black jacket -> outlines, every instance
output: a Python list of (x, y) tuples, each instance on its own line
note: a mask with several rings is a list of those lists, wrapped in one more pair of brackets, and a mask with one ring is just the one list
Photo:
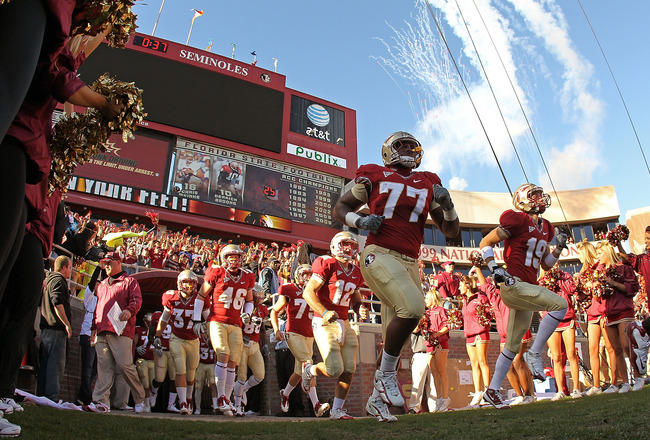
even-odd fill
[(55, 313), (55, 306), (59, 305), (63, 305), (66, 316), (70, 322), (71, 318), (70, 301), (70, 295), (66, 280), (60, 272), (51, 271), (46, 277), (44, 283), (44, 291), (41, 303), (41, 312), (40, 329), (44, 328), (65, 330), (65, 326)]

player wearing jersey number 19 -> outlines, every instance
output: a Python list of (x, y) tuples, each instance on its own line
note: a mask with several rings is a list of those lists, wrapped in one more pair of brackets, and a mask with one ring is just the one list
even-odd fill
[[(483, 238), (480, 244), (482, 255), (500, 290), (502, 300), (510, 309), (507, 328), (506, 343), (496, 363), (493, 378), (483, 397), (485, 401), (500, 409), (510, 407), (503, 402), (499, 390), (516, 355), (520, 350), (522, 338), (531, 325), (533, 311), (549, 311), (540, 323), (535, 341), (525, 355), (525, 359), (535, 377), (542, 378), (544, 373), (541, 358), (541, 353), (547, 341), (567, 312), (567, 301), (550, 290), (537, 285), (537, 275), (540, 267), (547, 271), (557, 263), (562, 250), (567, 247), (567, 236), (558, 230), (554, 231), (552, 224), (540, 216), (551, 203), (550, 196), (543, 192), (542, 188), (533, 184), (527, 183), (518, 187), (513, 196), (513, 203), (516, 210), (508, 210), (502, 213), (498, 227), (494, 229)], [(504, 258), (508, 271), (498, 265), (495, 260), (493, 246), (504, 240)], [(548, 245), (555, 236), (557, 245), (553, 252), (549, 252)]]
[(234, 416), (229, 397), (232, 393), (234, 386), (236, 374), (235, 370), (240, 360), (243, 346), (242, 325), (249, 324), (254, 307), (253, 300), (253, 287), (256, 281), (253, 273), (243, 268), (243, 252), (237, 245), (225, 245), (219, 254), (223, 266), (212, 266), (207, 269), (204, 278), (204, 282), (200, 289), (195, 303), (194, 316), (194, 330), (199, 336), (206, 330), (201, 319), (201, 311), (203, 307), (205, 297), (211, 293), (211, 303), (210, 312), (207, 318), (211, 343), (217, 356), (217, 362), (215, 366), (215, 377), (218, 393), (218, 409), (227, 416)]
[[(400, 353), (425, 311), (425, 306), (417, 260), (424, 235), (424, 228), (429, 214), (438, 229), (447, 237), (455, 237), (459, 232), (459, 221), (449, 191), (442, 186), (440, 178), (435, 173), (414, 171), (420, 164), (422, 157), (422, 146), (410, 133), (396, 132), (388, 137), (382, 147), (383, 166), (371, 164), (358, 167), (354, 186), (339, 199), (334, 207), (333, 214), (336, 219), (351, 227), (370, 231), (360, 261), (360, 268), (366, 282), (373, 292), (381, 301), (382, 331), (384, 340), (384, 348), (378, 361), (379, 367), (375, 374), (375, 389), (365, 408), (381, 422), (393, 418), (386, 405), (403, 406), (404, 402), (396, 377), (396, 371)], [(369, 205), (369, 215), (364, 216), (354, 212), (365, 204)]]

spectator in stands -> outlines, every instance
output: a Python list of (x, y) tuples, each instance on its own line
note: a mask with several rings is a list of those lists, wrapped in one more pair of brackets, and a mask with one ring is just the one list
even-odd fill
[(178, 253), (169, 253), (165, 259), (164, 265), (164, 269), (176, 271), (180, 271), (179, 257)]
[(71, 260), (65, 256), (58, 256), (54, 264), (54, 271), (50, 272), (45, 280), (45, 287), (41, 305), (41, 317), (40, 326), (41, 330), (40, 369), (37, 386), (37, 394), (48, 398), (54, 402), (58, 402), (58, 395), (65, 368), (67, 345), (67, 340), (72, 337), (70, 301), (70, 295), (67, 283), (72, 270)]
[(148, 247), (143, 247), (142, 251), (138, 257), (137, 265), (141, 267), (151, 268), (152, 266), (152, 261), (150, 257), (150, 252)]
[(452, 261), (446, 261), (441, 265), (445, 272), (440, 273), (437, 278), (438, 280), (437, 290), (443, 298), (452, 298), (459, 295), (460, 273), (454, 273), (455, 263)]

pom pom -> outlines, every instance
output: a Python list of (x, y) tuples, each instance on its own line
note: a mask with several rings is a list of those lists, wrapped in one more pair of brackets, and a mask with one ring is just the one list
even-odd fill
[(630, 232), (628, 227), (625, 225), (619, 224), (608, 232), (606, 236), (607, 241), (613, 246), (616, 247), (622, 241), (628, 240)]
[(468, 258), (472, 265), (476, 267), (481, 267), (485, 265), (485, 262), (479, 251), (476, 250), (471, 252)]
[(447, 311), (448, 319), (448, 327), (451, 329), (461, 329), (463, 326), (463, 319), (461, 310), (455, 308), (452, 309)]
[(71, 36), (80, 35), (88, 35), (95, 36), (104, 30), (110, 23), (112, 27), (106, 38), (110, 45), (114, 47), (122, 48), (126, 47), (129, 38), (134, 34), (137, 27), (136, 22), (136, 16), (131, 10), (134, 3), (132, 0), (77, 0), (75, 8), (73, 12), (71, 30)]
[(146, 211), (145, 214), (151, 221), (154, 227), (157, 227), (159, 223), (159, 213), (155, 211)]
[(489, 326), (494, 318), (494, 312), (492, 306), (489, 304), (483, 303), (479, 303), (476, 308), (477, 317), (478, 319), (479, 325), (484, 326)]

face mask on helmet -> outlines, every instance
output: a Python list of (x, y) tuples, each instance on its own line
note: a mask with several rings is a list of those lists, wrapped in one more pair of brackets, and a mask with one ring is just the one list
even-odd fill
[(331, 252), (333, 256), (347, 260), (356, 259), (359, 247), (356, 238), (350, 232), (341, 232), (336, 234), (332, 240), (330, 247)]
[(188, 296), (193, 294), (196, 290), (198, 280), (196, 276), (191, 270), (185, 270), (180, 273), (177, 279), (177, 283), (178, 289), (184, 296)]
[(222, 265), (228, 270), (233, 271), (237, 271), (241, 267), (243, 263), (242, 258), (243, 253), (239, 247), (231, 244), (226, 246), (221, 252), (221, 257)]
[(551, 204), (550, 196), (544, 192), (542, 188), (533, 184), (527, 183), (516, 189), (513, 198), (513, 203), (516, 208), (527, 213), (540, 214), (544, 212)]
[(302, 286), (306, 285), (310, 278), (312, 274), (312, 270), (310, 265), (305, 264), (300, 266), (296, 269), (295, 278), (295, 282), (298, 286)]
[(417, 168), (421, 163), (423, 152), (421, 145), (414, 136), (406, 132), (397, 132), (389, 136), (382, 146), (382, 157), (383, 161), (386, 166), (399, 164), (407, 168)]

